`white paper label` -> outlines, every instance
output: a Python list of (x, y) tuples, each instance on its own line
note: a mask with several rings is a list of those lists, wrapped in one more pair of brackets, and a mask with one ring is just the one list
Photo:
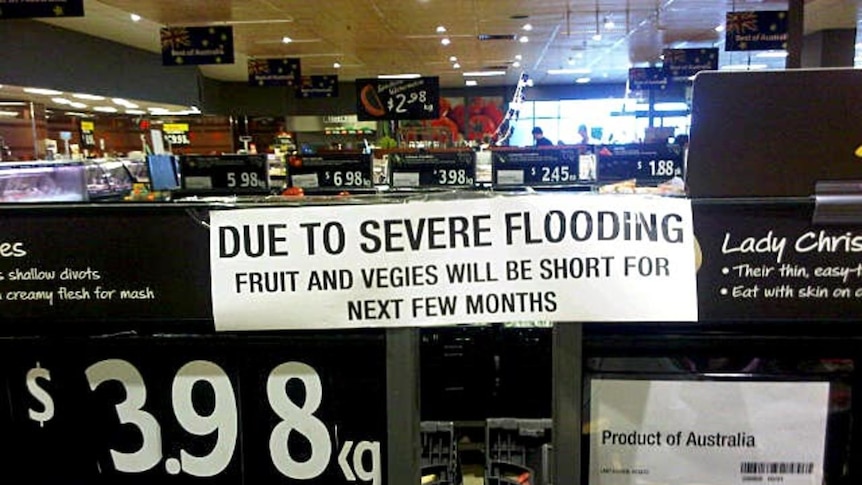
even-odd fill
[(524, 174), (523, 170), (497, 170), (497, 185), (523, 185), (524, 181)]
[(690, 202), (684, 199), (556, 194), (463, 200), (371, 205), (287, 207), (215, 211), (211, 215), (211, 257), (214, 315), (217, 329), (329, 328), (431, 325), (524, 320), (573, 321), (697, 321), (697, 311), (694, 248)]
[(752, 483), (792, 485), (822, 484), (829, 383), (823, 382), (720, 382), (591, 380), (590, 451), (590, 483), (594, 485), (632, 485), (649, 483), (747, 485)]
[(392, 176), (393, 177), (392, 182), (394, 187), (418, 187), (420, 180), (420, 176), (418, 172), (394, 172)]
[(190, 176), (185, 178), (186, 189), (212, 189), (212, 181), (210, 177), (206, 176)]
[(313, 173), (309, 174), (299, 174), (291, 175), (291, 182), (294, 187), (307, 188), (318, 188), (319, 186), (318, 176), (317, 173)]

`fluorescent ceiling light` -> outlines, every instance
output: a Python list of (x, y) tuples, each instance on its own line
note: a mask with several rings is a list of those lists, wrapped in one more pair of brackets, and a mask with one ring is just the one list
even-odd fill
[(519, 61), (523, 60), (522, 59), (522, 55), (521, 54), (517, 54), (516, 56), (515, 54), (515, 59)]
[(479, 83), (475, 80), (469, 79), (465, 81), (465, 85), (468, 86), (475, 86)]
[(522, 29), (526, 31), (532, 31), (533, 27), (530, 23), (529, 23), (522, 25)]
[(146, 111), (133, 109), (128, 109), (124, 112), (127, 114), (136, 115), (142, 115), (146, 114)]
[(98, 106), (93, 108), (94, 111), (108, 113), (115, 113), (118, 111), (116, 108), (109, 106)]
[(722, 70), (755, 70), (766, 69), (768, 66), (765, 64), (732, 64), (728, 65), (722, 66), (719, 68)]
[(522, 36), (518, 39), (520, 43), (525, 43), (529, 42), (529, 38), (526, 36)]
[(553, 75), (581, 74), (591, 74), (591, 68), (564, 68), (562, 69), (549, 69), (546, 74)]
[(519, 61), (516, 61), (512, 63), (512, 65), (513, 67), (518, 68), (522, 65), (521, 64)]
[(133, 108), (131, 109), (139, 108), (139, 105), (136, 104), (121, 98), (113, 98), (112, 100), (115, 104), (128, 108)]
[(24, 88), (23, 91), (27, 93), (51, 96), (56, 96), (64, 94), (62, 91), (58, 91), (49, 89), (35, 88)]
[(50, 99), (50, 100), (56, 104), (64, 105), (68, 105), (71, 104), (71, 101), (65, 98), (59, 97), (55, 97)]
[(86, 94), (73, 94), (72, 97), (78, 99), (89, 100), (98, 101), (106, 99), (102, 96)]
[(4, 111), (0, 111), (0, 116), (7, 117), (16, 117), (20, 114), (16, 111), (8, 111), (2, 110)]
[(166, 109), (161, 107), (150, 107), (146, 109), (152, 113), (166, 112), (170, 111)]
[(787, 51), (768, 51), (764, 52), (761, 52), (755, 55), (755, 57), (760, 58), (785, 58), (789, 55)]
[(420, 74), (416, 74), (410, 73), (412, 74), (399, 74), (381, 75), (377, 75), (378, 79), (414, 79), (422, 77)]
[(476, 71), (464, 72), (463, 75), (465, 77), (483, 77), (504, 76), (507, 71), (497, 70), (495, 71)]
[(68, 116), (73, 116), (85, 118), (89, 118), (93, 116), (91, 115), (86, 113), (78, 112), (65, 112), (64, 114)]
[(71, 101), (70, 106), (75, 108), (78, 109), (84, 109), (88, 107), (88, 105), (84, 103), (78, 102), (72, 102)]
[(0, 102), (0, 106), (25, 106), (28, 104), (24, 102), (12, 101), (7, 101), (5, 102)]
[(130, 14), (130, 19), (134, 22), (139, 22), (142, 18), (140, 15), (133, 13)]
[(592, 78), (588, 77), (580, 77), (575, 80), (576, 83), (581, 84), (585, 84), (590, 82)]

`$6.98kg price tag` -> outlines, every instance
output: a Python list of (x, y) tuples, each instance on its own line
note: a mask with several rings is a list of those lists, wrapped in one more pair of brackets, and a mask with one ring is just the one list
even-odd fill
[[(376, 485), (381, 484), (381, 453), (379, 441), (342, 441), (340, 449), (335, 448), (328, 427), (316, 414), (323, 403), (323, 387), (320, 376), (313, 367), (297, 360), (276, 365), (266, 377), (265, 390), (268, 406), (278, 420), (270, 430), (268, 442), (269, 460), (278, 473), (290, 479), (309, 480), (322, 476), (335, 456), (344, 480), (354, 482), (358, 480)], [(223, 472), (231, 463), (240, 439), (239, 407), (233, 384), (225, 371), (216, 363), (205, 360), (194, 360), (181, 365), (173, 377), (170, 389), (170, 405), (177, 424), (188, 434), (201, 437), (216, 434), (215, 442), (208, 453), (196, 453), (192, 450), (180, 449), (178, 457), (164, 459), (164, 470), (170, 475), (186, 474), (195, 477), (213, 477)], [(130, 361), (119, 359), (105, 359), (86, 367), (85, 376), (90, 392), (97, 392), (110, 381), (122, 387), (124, 397), (113, 405), (119, 422), (124, 428), (134, 429), (139, 437), (133, 451), (109, 449), (111, 463), (116, 471), (123, 473), (141, 473), (155, 469), (163, 459), (162, 425), (154, 414), (147, 410), (147, 386), (141, 373)], [(38, 364), (26, 373), (26, 388), (34, 404), (28, 410), (28, 418), (44, 429), (49, 429), (56, 410), (54, 398), (48, 389), (52, 380), (51, 371)], [(195, 402), (195, 387), (205, 387), (212, 397), (212, 410), (208, 413), (200, 412), (201, 404)], [(305, 397), (298, 404), (287, 392), (288, 385), (301, 385)], [(299, 454), (291, 447), (297, 443), (298, 434), (307, 445)]]

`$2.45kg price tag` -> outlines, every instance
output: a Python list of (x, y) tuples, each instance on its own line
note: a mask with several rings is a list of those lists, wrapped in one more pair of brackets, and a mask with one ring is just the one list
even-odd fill
[[(71, 368), (50, 359), (20, 364), (8, 380), (13, 401), (13, 441), (20, 444), (20, 459), (38, 461), (42, 464), (34, 483), (47, 483), (60, 478), (90, 482), (96, 474), (124, 484), (170, 476), (173, 483), (205, 483), (270, 482), (287, 479), (321, 483), (362, 482), (376, 485), (382, 483), (381, 437), (385, 432), (385, 416), (378, 411), (371, 412), (367, 404), (385, 406), (384, 392), (368, 401), (368, 388), (345, 394), (336, 373), (366, 384), (369, 378), (357, 378), (356, 371), (336, 371), (300, 360), (266, 359), (266, 367), (230, 373), (230, 365), (242, 360), (176, 359), (155, 368), (140, 355), (135, 358), (103, 358)], [(55, 450), (70, 457), (56, 469), (44, 466)], [(349, 394), (354, 396), (353, 406), (347, 405)], [(377, 424), (370, 427), (362, 418)]]
[(498, 186), (561, 186), (578, 184), (582, 179), (580, 160), (580, 155), (576, 149), (548, 149), (495, 151), (492, 158), (493, 176), (494, 184)]

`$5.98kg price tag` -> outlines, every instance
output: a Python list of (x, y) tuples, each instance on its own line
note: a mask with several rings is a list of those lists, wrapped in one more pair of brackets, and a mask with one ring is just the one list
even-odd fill
[(330, 388), (336, 384), (312, 365), (298, 360), (268, 362), (269, 369), (255, 369), (254, 375), (228, 375), (227, 365), (204, 359), (177, 361), (159, 368), (155, 377), (150, 362), (138, 363), (142, 359), (104, 358), (87, 365), (78, 377), (58, 363), (34, 362), (31, 368), (8, 378), (11, 395), (20, 397), (11, 411), (16, 420), (13, 434), (18, 434), (24, 450), (34, 446), (43, 458), (52, 455), (51, 449), (65, 449), (77, 441), (74, 462), (69, 465), (63, 476), (87, 479), (86, 475), (113, 476), (115, 482), (136, 483), (137, 479), (171, 478), (171, 482), (237, 483), (241, 474), (248, 481), (296, 480), (305, 483), (363, 482), (376, 485), (382, 483), (382, 452), (380, 438), (385, 432), (385, 415), (380, 421), (380, 433), (369, 432), (367, 424), (353, 425), (359, 417), (344, 412), (342, 390)]

